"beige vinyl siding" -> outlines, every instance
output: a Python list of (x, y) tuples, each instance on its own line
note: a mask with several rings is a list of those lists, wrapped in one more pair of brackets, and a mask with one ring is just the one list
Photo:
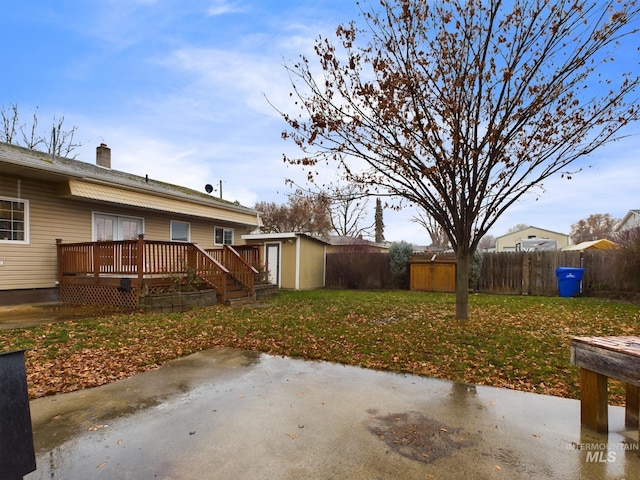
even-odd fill
[(251, 232), (252, 227), (245, 227), (234, 225), (226, 225), (221, 222), (202, 219), (195, 219), (174, 215), (145, 212), (145, 237), (150, 240), (155, 240), (170, 241), (170, 225), (172, 220), (177, 221), (186, 222), (190, 224), (190, 238), (192, 243), (196, 243), (201, 247), (206, 249), (220, 247), (214, 244), (214, 226), (223, 226), (234, 229), (234, 245), (238, 245), (246, 243), (240, 236)]
[(299, 239), (300, 243), (299, 276), (299, 289), (312, 289), (324, 287), (325, 244), (303, 237)]
[(39, 288), (50, 288), (56, 285), (57, 276), (56, 239), (63, 235), (70, 241), (85, 241), (90, 232), (87, 228), (87, 213), (74, 208), (72, 204), (58, 198), (55, 184), (47, 184), (28, 179), (20, 179), (3, 176), (0, 180), (0, 196), (25, 199), (29, 201), (29, 245), (0, 243), (0, 259), (5, 263), (0, 268), (0, 290)]
[[(17, 198), (29, 201), (29, 244), (14, 244), (0, 243), (0, 261), (5, 262), (0, 268), (0, 290), (47, 288), (55, 287), (57, 279), (57, 260), (56, 239), (62, 239), (63, 243), (92, 242), (93, 220), (93, 213), (99, 213), (140, 218), (144, 219), (145, 238), (151, 240), (170, 241), (170, 220), (177, 220), (189, 222), (191, 226), (191, 241), (205, 248), (214, 248), (214, 225), (225, 226), (225, 222), (215, 220), (203, 219), (130, 207), (101, 204), (94, 201), (59, 196), (65, 189), (54, 183), (46, 183), (38, 180), (0, 176), (0, 197)], [(234, 229), (234, 238), (239, 240), (241, 234), (249, 233), (252, 227), (244, 227), (230, 223), (228, 226)]]
[(283, 242), (281, 245), (281, 256), (280, 260), (281, 270), (281, 287), (285, 289), (296, 289), (296, 268), (297, 264), (296, 259), (296, 243)]

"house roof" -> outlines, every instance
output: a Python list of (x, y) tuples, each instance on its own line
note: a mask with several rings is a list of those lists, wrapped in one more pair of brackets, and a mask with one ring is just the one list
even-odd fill
[(623, 229), (623, 228), (630, 219), (635, 216), (640, 216), (640, 209), (632, 209), (627, 212), (627, 213), (616, 226), (614, 230), (619, 231)]
[(598, 239), (600, 240), (588, 241), (584, 242), (564, 248), (563, 250), (576, 251), (582, 251), (592, 249), (600, 249), (602, 250), (618, 248), (617, 244), (607, 239)]
[(239, 213), (248, 224), (259, 225), (259, 213), (253, 209), (184, 187), (179, 186), (76, 160), (62, 157), (54, 157), (42, 152), (0, 142), (0, 173), (65, 183), (66, 187), (62, 190), (62, 194), (71, 197), (108, 203), (140, 207), (202, 217), (233, 221)]
[(523, 232), (529, 229), (533, 229), (540, 230), (546, 232), (551, 233), (555, 235), (560, 235), (568, 237), (570, 235), (568, 235), (564, 233), (553, 231), (546, 229), (538, 227), (532, 226), (528, 226), (526, 227), (516, 231), (506, 233), (495, 238), (499, 239), (504, 237), (513, 235), (518, 233)]

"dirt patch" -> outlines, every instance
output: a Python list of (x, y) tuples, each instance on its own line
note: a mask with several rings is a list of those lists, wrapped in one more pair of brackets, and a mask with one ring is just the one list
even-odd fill
[(374, 424), (368, 429), (383, 441), (395, 452), (410, 459), (425, 463), (431, 463), (441, 458), (448, 457), (455, 451), (464, 448), (473, 446), (474, 442), (462, 433), (460, 428), (453, 428), (439, 421), (427, 418), (418, 412), (408, 412), (374, 417)]

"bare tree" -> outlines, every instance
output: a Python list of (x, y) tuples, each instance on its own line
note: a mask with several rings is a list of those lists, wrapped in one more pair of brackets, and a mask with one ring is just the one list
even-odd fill
[(432, 217), (427, 215), (421, 211), (416, 214), (410, 221), (417, 223), (425, 228), (430, 237), (431, 242), (431, 246), (440, 249), (445, 249), (450, 247), (450, 246), (447, 234), (442, 226)]
[(280, 205), (273, 202), (259, 202), (255, 204), (254, 209), (260, 211), (263, 224), (260, 230), (264, 233), (277, 233), (292, 232), (307, 233), (313, 235), (324, 236), (328, 234), (331, 229), (330, 217), (326, 198), (319, 196), (311, 196), (291, 195), (287, 204)]
[(614, 235), (614, 230), (620, 219), (612, 217), (609, 213), (603, 214), (592, 214), (586, 219), (580, 220), (572, 225), (570, 236), (571, 240), (574, 244), (601, 239), (611, 239)]
[(513, 233), (526, 229), (530, 227), (530, 225), (524, 224), (517, 224), (511, 227), (507, 230), (507, 234), (509, 233)]
[(75, 158), (74, 151), (82, 145), (75, 142), (74, 137), (77, 127), (73, 127), (69, 130), (64, 130), (64, 116), (57, 118), (54, 115), (51, 131), (42, 133), (39, 128), (39, 119), (36, 108), (30, 123), (21, 123), (19, 111), (17, 104), (11, 104), (8, 109), (3, 105), (0, 109), (0, 116), (2, 120), (2, 129), (0, 133), (0, 141), (5, 143), (18, 145), (35, 150), (42, 146), (46, 149), (47, 153), (60, 157)]
[(635, 0), (514, 0), (506, 3), (499, 0), (380, 0), (380, 9), (361, 10), (360, 21), (337, 26), (335, 42), (320, 36), (315, 43), (316, 63), (305, 57), (288, 65), (297, 111), (281, 112), (289, 127), (282, 136), (293, 141), (303, 150), (299, 158), (285, 157), (288, 162), (306, 169), (310, 180), (317, 179), (318, 161), (337, 167), (346, 181), (362, 185), (372, 194), (386, 194), (420, 207), (445, 230), (457, 257), (456, 317), (468, 319), (468, 282), (470, 261), (482, 237), (511, 205), (553, 175), (571, 176), (577, 160), (621, 136), (621, 127), (638, 118), (638, 101), (635, 91), (640, 82), (637, 65), (619, 65), (615, 75), (603, 75), (603, 68), (626, 49), (637, 49), (639, 9)]
[(332, 197), (329, 201), (331, 227), (337, 235), (346, 236), (357, 238), (357, 237), (372, 236), (374, 223), (364, 223), (367, 218), (368, 197), (363, 197), (356, 185), (350, 184), (340, 190), (335, 191)]
[(73, 158), (76, 156), (70, 157), (75, 149), (82, 145), (74, 142), (74, 136), (77, 130), (75, 126), (68, 130), (63, 130), (64, 116), (63, 116), (56, 119), (56, 117), (53, 118), (53, 123), (50, 138), (44, 137), (43, 141), (47, 148), (48, 153), (54, 154), (56, 156), (60, 156), (69, 158)]
[(496, 238), (492, 235), (484, 235), (478, 244), (478, 249), (481, 251), (487, 251), (491, 249), (495, 248), (496, 242)]
[(9, 144), (14, 144), (19, 127), (18, 122), (19, 117), (17, 104), (11, 104), (9, 110), (3, 105), (0, 109), (0, 115), (2, 119), (2, 131), (0, 131), (0, 141)]

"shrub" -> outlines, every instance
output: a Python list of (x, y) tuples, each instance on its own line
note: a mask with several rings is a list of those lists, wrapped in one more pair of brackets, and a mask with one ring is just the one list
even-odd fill
[(626, 288), (634, 290), (640, 287), (640, 226), (617, 233), (615, 240), (621, 248), (621, 255), (618, 256), (617, 269), (619, 273), (628, 283)]
[(483, 259), (482, 253), (476, 250), (471, 259), (469, 266), (469, 289), (473, 290), (477, 290), (482, 267)]
[(409, 261), (413, 253), (413, 245), (404, 241), (392, 243), (389, 250), (390, 260), (390, 270), (395, 283), (401, 288), (409, 289)]

